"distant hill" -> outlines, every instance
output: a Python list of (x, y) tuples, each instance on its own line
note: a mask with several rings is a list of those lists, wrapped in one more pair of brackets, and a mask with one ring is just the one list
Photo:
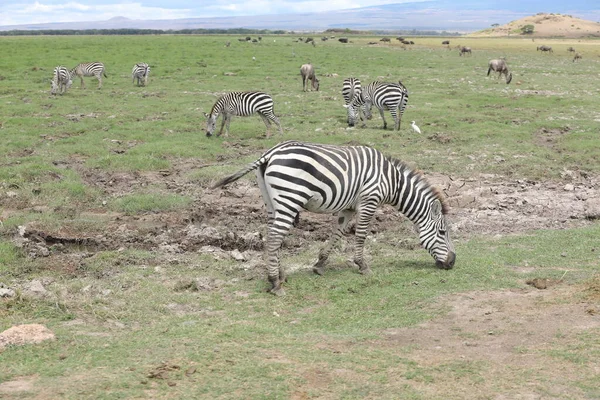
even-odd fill
[(408, 2), (323, 12), (309, 12), (298, 14), (288, 14), (222, 17), (216, 18), (191, 18), (164, 20), (142, 20), (117, 17), (102, 21), (70, 22), (0, 26), (0, 30), (71, 30), (94, 29), (145, 29), (168, 30), (199, 29), (232, 29), (239, 28), (296, 31), (322, 31), (333, 28), (346, 28), (364, 31), (386, 31), (402, 30), (471, 32), (489, 27), (496, 23), (501, 24), (542, 11), (574, 15), (582, 18), (600, 20), (600, 5), (599, 1), (581, 0), (571, 0), (567, 2), (560, 0), (504, 0), (500, 2), (486, 2), (479, 0), (421, 0)]
[[(515, 36), (519, 35), (529, 37), (561, 37), (570, 38), (593, 37), (600, 37), (600, 23), (582, 19), (568, 15), (541, 13), (519, 19), (503, 25), (480, 31), (469, 34), (470, 37), (492, 37)], [(533, 33), (529, 34), (523, 35), (521, 29), (527, 25), (533, 25), (534, 29)]]

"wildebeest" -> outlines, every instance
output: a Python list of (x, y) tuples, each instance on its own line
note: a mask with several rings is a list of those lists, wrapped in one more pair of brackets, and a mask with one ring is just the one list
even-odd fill
[(570, 47), (566, 50), (571, 53), (573, 52), (577, 52), (576, 51), (573, 47)]
[(576, 53), (574, 57), (573, 62), (574, 62), (579, 59), (582, 59), (582, 56), (578, 53)]
[(327, 41), (329, 38), (325, 36), (320, 39), (323, 41)]
[(396, 37), (397, 40), (401, 42), (403, 42), (405, 39), (402, 37)]
[(442, 42), (442, 45), (450, 45), (450, 41), (446, 40)]
[(390, 39), (386, 37), (385, 37), (381, 39), (380, 40), (380, 41), (385, 42), (390, 42)]
[(510, 83), (512, 79), (512, 73), (509, 72), (508, 67), (504, 59), (494, 59), (489, 61), (489, 66), (487, 76), (489, 76), (491, 71), (498, 72), (497, 80), (501, 75), (505, 75), (506, 85)]
[(310, 63), (302, 65), (300, 71), (302, 78), (303, 87), (303, 91), (307, 91), (308, 80), (310, 80), (312, 84), (312, 88), (317, 91), (319, 90), (319, 81), (315, 75), (314, 67)]
[(305, 43), (314, 42), (314, 38), (310, 37), (308, 37), (305, 39)]
[(547, 52), (549, 53), (553, 53), (552, 47), (544, 45), (537, 47), (537, 51)]
[(339, 42), (344, 43), (348, 43), (348, 38), (342, 37), (338, 39)]
[(464, 54), (469, 53), (467, 54), (472, 55), (472, 51), (470, 47), (466, 47), (464, 46), (460, 48), (459, 52), (459, 56), (462, 56)]

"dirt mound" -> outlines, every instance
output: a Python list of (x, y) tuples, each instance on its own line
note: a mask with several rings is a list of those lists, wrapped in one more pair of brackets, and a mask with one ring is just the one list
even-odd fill
[(10, 328), (1, 333), (0, 334), (0, 351), (5, 347), (9, 345), (16, 345), (33, 344), (41, 342), (45, 340), (54, 339), (54, 333), (44, 326), (39, 324), (28, 324), (24, 325), (17, 325)]
[(528, 37), (563, 37), (570, 38), (593, 37), (600, 37), (600, 23), (573, 17), (570, 15), (539, 13), (538, 14), (513, 21), (503, 25), (480, 31), (473, 33), (467, 36), (474, 37), (496, 37), (518, 35), (522, 34), (521, 28), (527, 25), (534, 25), (534, 33), (525, 35)]

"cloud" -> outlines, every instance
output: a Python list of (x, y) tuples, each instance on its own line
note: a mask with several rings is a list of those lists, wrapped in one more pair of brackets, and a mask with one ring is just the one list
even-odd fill
[(49, 4), (36, 1), (25, 6), (10, 4), (0, 5), (0, 25), (9, 25), (80, 21), (95, 21), (106, 20), (118, 16), (122, 16), (134, 19), (172, 19), (185, 18), (190, 16), (192, 9), (174, 9), (146, 6), (138, 2), (119, 2), (111, 4), (84, 4), (76, 2), (67, 2), (59, 4)]
[[(308, 0), (286, 0), (282, 1), (274, 0), (224, 0), (196, 1), (174, 0), (167, 2), (160, 0), (123, 1), (117, 0), (93, 0), (84, 2), (53, 0), (45, 0), (30, 2), (24, 5), (17, 0), (5, 0), (0, 3), (0, 25), (12, 25), (59, 22), (90, 21), (100, 21), (119, 16), (134, 19), (167, 19), (216, 17), (319, 12), (386, 4), (406, 2), (409, 0), (331, 0), (326, 1)], [(410, 0), (411, 1), (427, 1), (425, 0)]]

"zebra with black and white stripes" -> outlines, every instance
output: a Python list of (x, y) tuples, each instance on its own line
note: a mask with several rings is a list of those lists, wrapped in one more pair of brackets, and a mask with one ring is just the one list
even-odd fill
[(61, 95), (69, 89), (72, 84), (72, 80), (71, 75), (69, 71), (66, 67), (62, 66), (57, 66), (54, 70), (53, 78), (51, 81), (51, 94), (55, 95), (58, 91)]
[(93, 76), (97, 78), (99, 83), (98, 89), (102, 88), (102, 76), (107, 77), (105, 70), (104, 64), (100, 62), (91, 62), (87, 63), (80, 63), (70, 71), (71, 77), (78, 76), (81, 81), (81, 88), (85, 88), (84, 77), (89, 77)]
[(370, 270), (363, 257), (363, 250), (368, 228), (377, 207), (382, 204), (390, 204), (413, 222), (418, 230), (421, 244), (435, 259), (437, 268), (451, 269), (455, 261), (454, 247), (450, 239), (446, 217), (447, 210), (441, 193), (427, 182), (423, 176), (400, 161), (385, 156), (375, 149), (364, 146), (336, 146), (287, 141), (277, 145), (264, 153), (259, 159), (232, 175), (217, 182), (212, 188), (224, 186), (237, 180), (250, 171), (256, 170), (257, 179), (268, 214), (268, 226), (266, 260), (271, 294), (285, 294), (282, 285), (286, 279), (284, 270), (279, 263), (278, 251), (285, 236), (292, 226), (300, 211), (305, 210), (318, 213), (337, 213), (337, 227), (326, 246), (321, 250), (313, 271), (321, 276), (324, 272), (324, 267), (333, 247), (345, 232), (349, 222), (356, 213), (356, 241), (354, 260), (362, 274), (369, 274)]
[(135, 83), (137, 78), (137, 86), (146, 86), (148, 82), (149, 75), (150, 69), (149, 65), (145, 63), (137, 63), (133, 66), (132, 73), (132, 83)]
[(211, 110), (210, 114), (205, 114), (207, 121), (206, 136), (212, 136), (216, 126), (216, 121), (219, 115), (223, 113), (223, 116), (220, 130), (217, 136), (222, 135), (224, 126), (226, 130), (225, 137), (229, 132), (229, 125), (232, 116), (249, 116), (257, 112), (264, 122), (267, 128), (266, 137), (270, 137), (270, 127), (272, 122), (276, 124), (279, 129), (279, 134), (283, 133), (279, 118), (274, 114), (273, 107), (273, 99), (265, 92), (231, 92), (222, 96), (216, 101)]
[[(354, 97), (360, 95), (362, 89), (360, 79), (351, 77), (345, 79), (342, 84), (342, 95), (345, 101), (346, 107), (350, 105), (354, 99)], [(350, 112), (348, 109), (348, 123), (350, 123)], [(358, 111), (360, 115), (360, 108)]]
[(371, 109), (374, 104), (378, 108), (384, 124), (383, 129), (387, 129), (387, 123), (384, 116), (384, 110), (388, 109), (395, 121), (394, 130), (400, 130), (401, 120), (408, 102), (408, 91), (404, 85), (400, 82), (396, 83), (391, 83), (375, 81), (363, 88), (359, 96), (355, 96), (353, 101), (347, 106), (349, 115), (349, 126), (355, 126), (359, 111), (359, 107), (363, 106), (366, 119), (372, 119)]

